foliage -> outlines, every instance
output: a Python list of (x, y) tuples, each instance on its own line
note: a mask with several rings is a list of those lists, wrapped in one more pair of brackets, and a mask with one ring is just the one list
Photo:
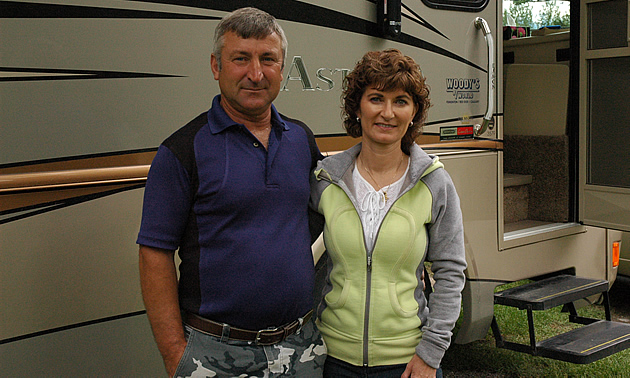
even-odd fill
[(514, 24), (513, 26), (532, 26), (533, 22), (532, 8), (528, 0), (515, 0), (510, 6), (508, 11), (504, 10), (503, 19), (503, 25), (509, 25), (508, 18), (508, 14), (512, 17)]
[(555, 0), (551, 1), (546, 1), (539, 15), (538, 23), (541, 26), (559, 25), (563, 27), (570, 27), (570, 14), (561, 15), (558, 7)]
[(508, 9), (504, 9), (503, 14), (503, 25), (528, 26), (532, 29), (537, 29), (543, 26), (559, 25), (564, 28), (570, 27), (570, 14), (562, 14), (556, 0), (552, 0), (542, 1), (543, 3), (536, 15), (538, 17), (534, 17), (534, 8), (532, 4), (540, 2), (533, 0), (514, 0), (511, 4)]

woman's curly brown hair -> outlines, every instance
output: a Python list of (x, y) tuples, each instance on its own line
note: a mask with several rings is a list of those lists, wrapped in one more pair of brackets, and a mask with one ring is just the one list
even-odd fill
[(348, 135), (356, 138), (362, 135), (361, 125), (357, 118), (357, 112), (360, 107), (361, 98), (368, 87), (373, 86), (381, 91), (389, 91), (401, 89), (411, 95), (417, 111), (413, 119), (413, 123), (402, 138), (401, 147), (404, 152), (409, 155), (411, 146), (420, 133), (427, 116), (427, 111), (430, 105), (429, 90), (418, 64), (410, 57), (406, 56), (396, 49), (389, 49), (381, 51), (368, 51), (357, 64), (353, 71), (345, 77), (342, 98), (343, 104), (342, 111), (343, 123)]

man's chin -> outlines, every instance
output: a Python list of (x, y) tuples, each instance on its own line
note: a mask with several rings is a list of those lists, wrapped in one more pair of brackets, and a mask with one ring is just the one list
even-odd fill
[(259, 92), (257, 93), (253, 93), (249, 95), (241, 97), (240, 102), (241, 106), (245, 108), (249, 108), (253, 109), (258, 108), (265, 108), (270, 106), (273, 100), (265, 93)]
[(238, 103), (237, 110), (245, 114), (250, 115), (259, 115), (264, 113), (268, 111), (271, 105), (270, 101), (263, 99), (252, 99), (250, 98), (245, 100)]

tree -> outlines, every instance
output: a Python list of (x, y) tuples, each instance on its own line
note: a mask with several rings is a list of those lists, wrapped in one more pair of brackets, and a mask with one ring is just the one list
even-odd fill
[(532, 8), (529, 4), (529, 0), (515, 0), (510, 6), (506, 12), (504, 9), (503, 20), (504, 25), (509, 25), (508, 20), (508, 14), (511, 16), (514, 22), (514, 25), (523, 26), (532, 26), (533, 23)]
[(561, 16), (559, 8), (555, 0), (551, 1), (546, 1), (539, 15), (539, 22), (540, 26), (544, 26), (559, 25), (563, 27), (570, 27), (570, 16), (567, 14)]

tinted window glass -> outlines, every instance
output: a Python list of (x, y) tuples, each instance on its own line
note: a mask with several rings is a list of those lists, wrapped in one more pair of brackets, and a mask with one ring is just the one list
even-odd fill
[(429, 7), (438, 9), (442, 9), (464, 11), (477, 12), (483, 10), (488, 4), (489, 0), (423, 0), (423, 3)]

